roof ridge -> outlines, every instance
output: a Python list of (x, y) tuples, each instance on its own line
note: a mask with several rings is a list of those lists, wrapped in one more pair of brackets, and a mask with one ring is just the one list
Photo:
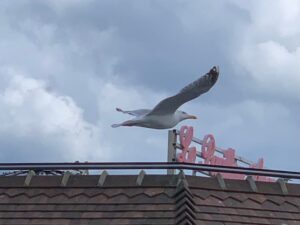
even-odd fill
[(187, 180), (183, 171), (180, 171), (179, 175), (178, 173), (178, 178), (176, 190), (174, 196), (173, 196), (175, 200), (175, 218), (176, 224), (180, 225), (183, 224), (189, 224), (194, 225), (196, 216), (195, 211), (195, 203), (193, 199), (193, 194), (189, 188), (189, 185)]

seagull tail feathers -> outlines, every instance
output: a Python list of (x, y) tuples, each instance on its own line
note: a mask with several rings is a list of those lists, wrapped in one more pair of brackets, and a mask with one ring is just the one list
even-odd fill
[(121, 108), (117, 107), (116, 106), (116, 111), (120, 112), (124, 112)]
[(112, 124), (111, 127), (116, 128), (116, 127), (125, 126), (136, 126), (137, 122), (138, 121), (133, 120), (129, 120), (122, 123), (118, 124)]

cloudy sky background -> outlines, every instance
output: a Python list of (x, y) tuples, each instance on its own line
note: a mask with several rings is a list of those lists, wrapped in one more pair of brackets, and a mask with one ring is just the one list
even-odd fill
[(112, 129), (109, 125), (129, 118), (115, 111), (116, 106), (126, 109), (150, 108), (164, 97), (174, 94), (184, 86), (208, 71), (214, 65), (219, 65), (221, 72), (218, 82), (210, 92), (182, 107), (187, 112), (197, 115), (200, 119), (181, 123), (195, 126), (195, 135), (200, 138), (209, 133), (214, 133), (218, 147), (231, 147), (237, 150), (238, 154), (253, 161), (263, 156), (267, 168), (300, 170), (299, 158), (300, 110), (300, 5), (299, 1), (233, 1), (185, 1), (181, 0), (157, 1), (153, 0), (111, 1), (82, 0), (16, 1), (5, 0), (0, 2), (0, 158), (0, 162), (12, 162), (117, 161), (165, 161), (167, 152), (167, 131), (133, 128)]

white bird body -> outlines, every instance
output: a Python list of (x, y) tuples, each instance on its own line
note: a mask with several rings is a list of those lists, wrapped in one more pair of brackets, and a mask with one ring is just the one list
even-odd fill
[(126, 121), (120, 124), (116, 124), (112, 126), (114, 127), (123, 126), (136, 126), (149, 128), (158, 129), (166, 129), (171, 128), (177, 125), (181, 120), (179, 111), (177, 111), (173, 114), (159, 115), (146, 115), (137, 117), (131, 120)]
[(213, 67), (209, 72), (195, 81), (185, 87), (177, 94), (173, 96), (167, 98), (158, 103), (152, 110), (148, 109), (142, 109), (130, 111), (125, 111), (119, 108), (116, 108), (117, 111), (121, 112), (135, 116), (135, 118), (124, 122), (119, 124), (113, 124), (112, 127), (129, 126), (134, 126), (150, 128), (155, 129), (167, 129), (171, 128), (175, 126), (181, 121), (187, 119), (196, 119), (196, 117), (179, 110), (177, 110), (182, 104), (195, 98), (208, 91), (216, 82), (218, 78), (219, 72), (218, 67)]
[(158, 115), (147, 115), (142, 118), (145, 119), (147, 121), (144, 127), (158, 129), (168, 129), (173, 127), (177, 125), (180, 120), (180, 116), (178, 112), (177, 110), (174, 114)]

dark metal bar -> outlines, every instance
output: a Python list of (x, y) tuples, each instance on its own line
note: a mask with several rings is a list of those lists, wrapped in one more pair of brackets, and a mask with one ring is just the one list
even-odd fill
[(93, 170), (118, 170), (123, 169), (129, 170), (136, 169), (171, 169), (188, 170), (216, 172), (227, 173), (234, 173), (250, 175), (277, 177), (285, 178), (300, 179), (300, 172), (287, 171), (264, 169), (260, 169), (240, 167), (219, 166), (215, 165), (196, 164), (172, 162), (122, 162), (100, 163), (94, 163), (88, 162), (90, 163), (0, 163), (0, 170), (6, 171), (9, 170), (11, 171), (16, 170), (32, 170), (36, 171), (45, 170), (80, 170), (84, 169)]

